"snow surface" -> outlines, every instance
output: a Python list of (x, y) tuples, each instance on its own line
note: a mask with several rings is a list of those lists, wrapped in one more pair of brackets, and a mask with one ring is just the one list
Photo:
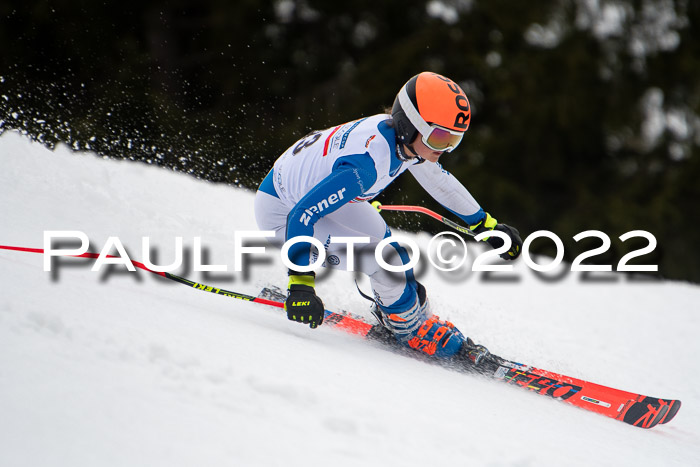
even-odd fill
[[(434, 310), (498, 354), (569, 375), (652, 396), (681, 399), (684, 405), (673, 422), (647, 431), (494, 381), (455, 373), (398, 355), (324, 326), (316, 330), (290, 322), (276, 309), (194, 290), (145, 272), (92, 272), (89, 260), (61, 259), (57, 272), (44, 272), (42, 255), (0, 250), (0, 466), (347, 465), (700, 465), (699, 286), (676, 282), (629, 281), (626, 277), (594, 273), (588, 282), (572, 272), (550, 282), (539, 278), (522, 264), (508, 275), (461, 272), (448, 276), (429, 268), (421, 277), (429, 292)], [(233, 231), (255, 229), (252, 192), (202, 181), (153, 166), (74, 153), (61, 146), (54, 153), (13, 132), (0, 136), (0, 244), (42, 249), (44, 230), (81, 230), (90, 237), (92, 251), (100, 251), (111, 235), (119, 237), (134, 260), (142, 260), (141, 238), (148, 235), (165, 265), (174, 258), (175, 236), (182, 236), (188, 248), (199, 235), (208, 251), (207, 262), (233, 267)], [(286, 286), (285, 273), (276, 253), (252, 264), (247, 273), (186, 273), (191, 279), (254, 295), (266, 284)], [(329, 309), (345, 309), (368, 316), (368, 304), (355, 292), (352, 274), (335, 271), (318, 284), (318, 291)], [(424, 246), (428, 235), (413, 236)]]

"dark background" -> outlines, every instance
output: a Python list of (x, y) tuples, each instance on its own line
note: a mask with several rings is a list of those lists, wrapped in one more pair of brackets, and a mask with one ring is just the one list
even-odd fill
[[(424, 69), (444, 74), (461, 84), (473, 104), (472, 124), (460, 148), (440, 161), (467, 186), (482, 206), (500, 220), (519, 227), (524, 237), (540, 228), (554, 231), (565, 243), (568, 260), (600, 244), (599, 240), (572, 241), (575, 234), (590, 229), (605, 231), (612, 239), (612, 249), (590, 261), (615, 265), (625, 253), (647, 244), (643, 239), (620, 242), (618, 235), (638, 229), (650, 231), (659, 241), (654, 252), (630, 263), (658, 264), (661, 276), (699, 282), (700, 156), (700, 1), (615, 1), (553, 0), (533, 2), (493, 0), (395, 1), (158, 1), (146, 2), (57, 1), (0, 3), (0, 132), (16, 129), (51, 147), (62, 141), (75, 149), (158, 164), (208, 180), (255, 188), (281, 152), (304, 133), (383, 111), (406, 80)], [(426, 205), (442, 212), (409, 175), (395, 183), (379, 200)], [(428, 218), (386, 213), (389, 224), (437, 232), (443, 226)], [(552, 253), (545, 239), (533, 243), (533, 252)]]

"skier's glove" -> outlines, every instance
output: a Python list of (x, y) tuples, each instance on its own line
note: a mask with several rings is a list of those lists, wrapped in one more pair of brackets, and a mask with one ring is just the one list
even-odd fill
[[(477, 235), (483, 232), (497, 230), (505, 233), (511, 238), (511, 245), (510, 249), (500, 255), (501, 258), (507, 260), (514, 260), (520, 255), (522, 248), (522, 242), (518, 230), (508, 225), (499, 223), (487, 212), (486, 217), (478, 223), (470, 226), (470, 229)], [(504, 242), (501, 238), (494, 236), (483, 239), (494, 249), (499, 248), (503, 246)]]
[(315, 293), (314, 287), (315, 283), (315, 275), (311, 273), (304, 274), (289, 270), (289, 278), (288, 293), (284, 308), (287, 312), (288, 319), (294, 321), (310, 325), (312, 329), (322, 324), (324, 316), (324, 306), (322, 301)]

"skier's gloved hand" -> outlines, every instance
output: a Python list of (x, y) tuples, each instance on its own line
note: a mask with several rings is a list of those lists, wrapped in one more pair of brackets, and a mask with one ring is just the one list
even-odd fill
[[(503, 259), (510, 260), (515, 260), (521, 253), (523, 243), (518, 230), (511, 226), (504, 224), (497, 224), (493, 230), (498, 230), (507, 234), (511, 240), (511, 248), (499, 256)], [(504, 243), (502, 239), (494, 236), (485, 240), (495, 249), (501, 247)]]
[[(510, 249), (500, 255), (501, 258), (507, 260), (514, 260), (520, 255), (522, 248), (522, 242), (518, 230), (508, 225), (499, 223), (487, 212), (485, 218), (478, 223), (470, 226), (470, 229), (477, 235), (483, 232), (497, 230), (505, 233), (511, 238), (511, 245)], [(500, 237), (492, 236), (484, 239), (494, 250), (503, 246), (504, 242)]]
[(314, 287), (315, 283), (315, 275), (313, 272), (307, 273), (301, 273), (290, 270), (289, 275), (288, 295), (284, 307), (287, 312), (287, 316), (290, 320), (310, 325), (312, 329), (322, 324), (324, 316), (324, 306), (322, 301), (315, 293)]

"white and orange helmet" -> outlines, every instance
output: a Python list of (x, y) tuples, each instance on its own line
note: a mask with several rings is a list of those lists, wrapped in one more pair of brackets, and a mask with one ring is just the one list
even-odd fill
[(471, 117), (470, 105), (465, 93), (455, 82), (441, 75), (430, 72), (422, 72), (409, 80), (401, 89), (395, 99), (392, 109), (392, 116), (397, 137), (400, 143), (410, 146), (420, 132), (423, 143), (429, 148), (435, 151), (445, 151), (450, 152), (455, 149), (461, 141), (464, 132), (468, 129)]

